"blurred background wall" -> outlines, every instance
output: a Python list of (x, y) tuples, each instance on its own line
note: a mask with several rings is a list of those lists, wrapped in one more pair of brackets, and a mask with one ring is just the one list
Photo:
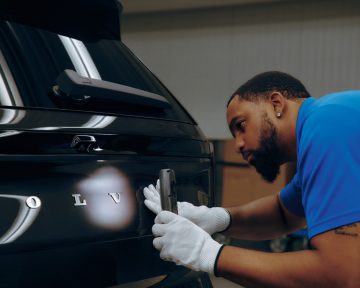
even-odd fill
[(166, 85), (190, 112), (208, 137), (212, 139), (226, 139), (231, 137), (226, 125), (225, 116), (227, 99), (238, 86), (255, 74), (269, 70), (280, 70), (291, 74), (303, 81), (311, 94), (315, 97), (334, 91), (360, 88), (360, 1), (347, 0), (339, 1), (310, 1), (298, 0), (288, 1), (262, 0), (122, 0), (124, 8), (124, 16), (122, 20), (122, 29), (123, 40)]

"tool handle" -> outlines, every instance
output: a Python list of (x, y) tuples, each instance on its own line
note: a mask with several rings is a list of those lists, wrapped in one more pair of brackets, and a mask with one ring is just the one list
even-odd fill
[(162, 210), (165, 210), (178, 214), (177, 205), (177, 194), (176, 187), (175, 174), (174, 170), (170, 169), (161, 169), (160, 172), (159, 176), (160, 182), (160, 188), (161, 204)]

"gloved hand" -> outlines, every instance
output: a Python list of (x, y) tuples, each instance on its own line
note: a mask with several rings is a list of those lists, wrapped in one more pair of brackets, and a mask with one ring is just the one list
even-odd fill
[[(178, 213), (179, 215), (188, 219), (197, 225), (211, 235), (216, 232), (220, 232), (226, 230), (229, 226), (231, 221), (229, 212), (225, 208), (217, 207), (209, 208), (205, 206), (194, 206), (193, 204), (186, 202), (178, 202)], [(146, 199), (144, 202), (147, 207), (153, 212), (157, 215), (161, 210), (161, 204), (159, 190), (160, 192), (160, 184), (158, 180), (155, 188), (152, 184), (145, 188), (144, 188), (143, 192)]]
[(163, 260), (175, 262), (178, 265), (182, 265), (196, 271), (201, 271), (213, 274), (216, 258), (222, 246), (219, 243), (212, 239), (210, 235), (190, 221), (185, 218), (168, 211), (161, 211), (155, 219), (155, 223), (152, 228), (152, 231), (155, 237), (153, 244), (160, 252), (160, 256)]

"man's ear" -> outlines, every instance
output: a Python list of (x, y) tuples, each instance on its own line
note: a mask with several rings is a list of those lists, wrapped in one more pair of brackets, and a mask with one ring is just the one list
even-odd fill
[(281, 117), (285, 109), (286, 103), (286, 99), (281, 92), (280, 92), (274, 91), (276, 92), (271, 92), (270, 97), (269, 95), (269, 100), (274, 109), (274, 111), (277, 117)]

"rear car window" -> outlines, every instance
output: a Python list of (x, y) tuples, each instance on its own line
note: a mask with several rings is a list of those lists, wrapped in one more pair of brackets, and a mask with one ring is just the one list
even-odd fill
[[(90, 111), (100, 113), (152, 117), (161, 118), (193, 123), (191, 118), (166, 88), (132, 53), (122, 42), (111, 40), (101, 40), (97, 42), (85, 42), (38, 29), (5, 21), (0, 21), (0, 43), (2, 75), (5, 83), (10, 81), (4, 70), (9, 70), (18, 90), (21, 100), (9, 101), (9, 97), (1, 93), (0, 106), (15, 106), (20, 107)], [(101, 80), (108, 81), (149, 92), (165, 98), (170, 104), (167, 108), (162, 108), (140, 103), (135, 104), (118, 101), (114, 102), (107, 100), (94, 103), (79, 103), (75, 101), (65, 103), (57, 101), (53, 96), (52, 91), (58, 77), (67, 68), (75, 71), (81, 76)]]

